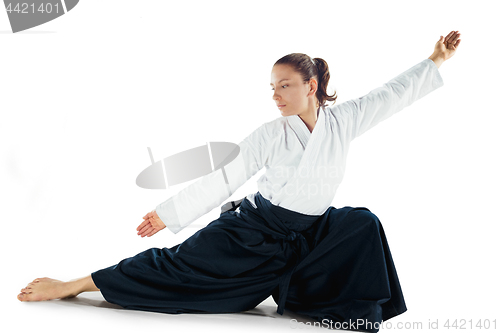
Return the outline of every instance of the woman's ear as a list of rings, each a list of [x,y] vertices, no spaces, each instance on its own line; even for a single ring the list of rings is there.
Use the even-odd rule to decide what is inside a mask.
[[[318,89],[318,83],[316,79],[315,78],[311,78],[308,84],[309,88],[309,92],[307,96],[309,96],[308,97],[312,95],[313,96],[315,95]]]

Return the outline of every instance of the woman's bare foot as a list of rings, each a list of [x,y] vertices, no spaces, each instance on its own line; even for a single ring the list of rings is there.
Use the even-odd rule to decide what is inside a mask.
[[[98,289],[93,282],[90,276],[87,277],[66,282],[48,278],[38,278],[34,280],[21,290],[21,293],[16,297],[21,301],[39,301],[63,298],[75,297],[80,293],[86,291],[98,291]]]

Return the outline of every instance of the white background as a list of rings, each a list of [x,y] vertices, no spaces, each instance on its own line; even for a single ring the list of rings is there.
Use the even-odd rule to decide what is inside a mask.
[[[500,326],[498,299],[499,164],[498,155],[499,132],[498,33],[496,1],[185,1],[84,0],[65,16],[23,32],[12,34],[6,12],[0,10],[0,200],[3,229],[1,236],[1,287],[2,325],[20,332],[46,329],[54,332],[104,330],[172,332],[181,328],[216,331],[290,330],[290,316],[276,316],[273,301],[269,299],[251,314],[215,315],[170,315],[106,308],[100,293],[85,293],[75,300],[22,303],[15,298],[20,289],[35,278],[47,276],[65,281],[84,276],[151,247],[172,247],[220,215],[218,207],[176,235],[167,230],[143,240],[135,232],[145,214],[190,183],[175,186],[167,190],[145,190],[135,185],[136,176],[151,163],[146,147],[151,147],[156,160],[210,141],[239,142],[259,126],[281,116],[271,97],[270,74],[273,63],[287,53],[300,52],[327,60],[331,73],[330,87],[338,92],[337,104],[363,95],[430,56],[439,37],[459,29],[462,41],[455,56],[438,68],[445,85],[352,141],[346,173],[332,206],[366,206],[378,216],[384,226],[409,310],[389,322],[421,322],[426,332],[429,321],[438,321],[441,329],[447,319],[494,320]],[[236,200],[258,190],[255,182],[264,169],[231,196]]]

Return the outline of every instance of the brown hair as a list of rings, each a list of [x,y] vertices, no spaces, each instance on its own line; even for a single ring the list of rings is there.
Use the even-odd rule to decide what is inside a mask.
[[[316,96],[319,102],[320,106],[324,106],[327,101],[334,101],[333,106],[337,98],[336,92],[331,96],[327,94],[327,87],[329,82],[330,76],[328,65],[326,61],[320,58],[315,58],[313,59],[307,55],[302,53],[291,53],[279,59],[274,65],[283,64],[292,66],[295,71],[301,74],[304,83],[308,83],[311,78],[315,77],[318,82],[318,88],[316,92]]]

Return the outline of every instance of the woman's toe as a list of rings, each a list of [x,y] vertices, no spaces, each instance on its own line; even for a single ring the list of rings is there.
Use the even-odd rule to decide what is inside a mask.
[[[19,299],[17,300],[24,301],[28,301],[28,296],[26,295],[29,295],[25,293],[21,293],[19,294],[18,294],[17,298]]]

